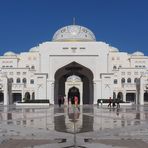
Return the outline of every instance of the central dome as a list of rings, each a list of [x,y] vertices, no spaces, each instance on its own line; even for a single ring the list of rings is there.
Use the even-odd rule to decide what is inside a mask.
[[[95,35],[94,35],[92,31],[85,27],[77,25],[71,25],[63,27],[56,31],[53,37],[52,41],[96,41]]]

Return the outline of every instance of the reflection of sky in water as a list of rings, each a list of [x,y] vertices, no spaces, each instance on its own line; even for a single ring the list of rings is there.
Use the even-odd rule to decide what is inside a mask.
[[[0,110],[0,121],[2,122],[6,122],[6,124],[13,124],[22,126],[27,127],[32,127],[40,129],[45,129],[54,130],[62,132],[74,133],[75,132],[79,133],[91,131],[97,131],[107,129],[111,129],[129,126],[135,125],[139,125],[143,123],[148,122],[148,106],[143,106],[139,107],[135,106],[129,107],[124,107],[119,110],[115,109],[109,109],[106,107],[100,108],[89,106],[84,106],[79,108],[69,107],[70,108],[65,107],[57,108],[59,107],[43,108],[45,109],[39,108],[35,108],[31,109],[27,108],[7,108],[1,107]],[[74,125],[76,129],[74,130]]]

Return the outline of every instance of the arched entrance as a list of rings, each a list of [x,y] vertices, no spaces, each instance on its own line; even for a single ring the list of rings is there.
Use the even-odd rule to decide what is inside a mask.
[[[93,75],[92,71],[84,66],[79,64],[75,62],[73,62],[57,70],[55,74],[55,78],[54,93],[54,104],[57,104],[59,96],[65,96],[65,83],[68,77],[74,75],[78,76],[80,77],[83,84],[83,88],[82,103],[85,104],[93,104],[93,96],[94,92],[93,83]]]
[[[69,89],[68,96],[68,102],[70,98],[71,99],[71,103],[74,104],[74,97],[77,96],[78,98],[78,104],[80,104],[80,93],[78,88],[74,87],[73,87]]]
[[[123,93],[121,92],[119,92],[117,96],[117,97],[119,100],[123,100]]]
[[[29,101],[30,99],[30,94],[31,93],[27,92],[25,94],[25,101]]]

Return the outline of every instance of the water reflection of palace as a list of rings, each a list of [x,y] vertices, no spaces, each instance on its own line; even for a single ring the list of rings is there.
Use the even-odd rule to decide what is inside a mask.
[[[85,110],[85,108],[79,108],[73,106],[69,107],[66,107],[65,111],[63,107],[63,111],[64,113],[65,114],[61,115],[61,117],[57,116],[54,117],[55,129],[55,130],[60,131],[73,133],[76,132],[84,132],[93,131],[93,117],[91,116],[87,116],[89,115],[84,114]],[[93,113],[93,109],[90,109],[89,112]],[[74,130],[74,125],[75,123],[76,131],[74,131]],[[61,126],[62,124],[63,125],[62,127],[64,128],[61,128]]]
[[[107,129],[111,129],[129,126],[138,125],[145,123],[148,121],[148,113],[147,108],[141,106],[141,107],[134,108],[128,107],[130,108],[121,108],[118,112],[118,116],[117,114],[117,110],[111,110],[107,108],[98,108],[90,106],[81,106],[80,108],[70,107],[66,107],[62,106],[61,108],[55,107],[48,109],[49,108],[43,109],[17,109],[1,108],[0,115],[0,121],[10,125],[10,124],[23,126],[26,127],[31,127],[43,129],[54,130],[62,132],[65,132],[74,133],[74,124],[75,124],[76,130],[75,132],[80,132],[78,133],[84,132],[95,131]]]

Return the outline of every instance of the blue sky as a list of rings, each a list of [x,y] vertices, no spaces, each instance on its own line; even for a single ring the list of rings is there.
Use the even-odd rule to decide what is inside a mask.
[[[18,53],[23,51],[27,51],[31,48],[45,41],[50,41],[54,33],[61,27],[72,24],[72,18],[75,17],[77,25],[81,25],[86,27],[93,31],[98,41],[103,41],[117,48],[121,51],[123,51],[131,53],[135,51],[139,50],[143,52],[148,56],[148,0],[0,0],[0,55],[9,50]]]

